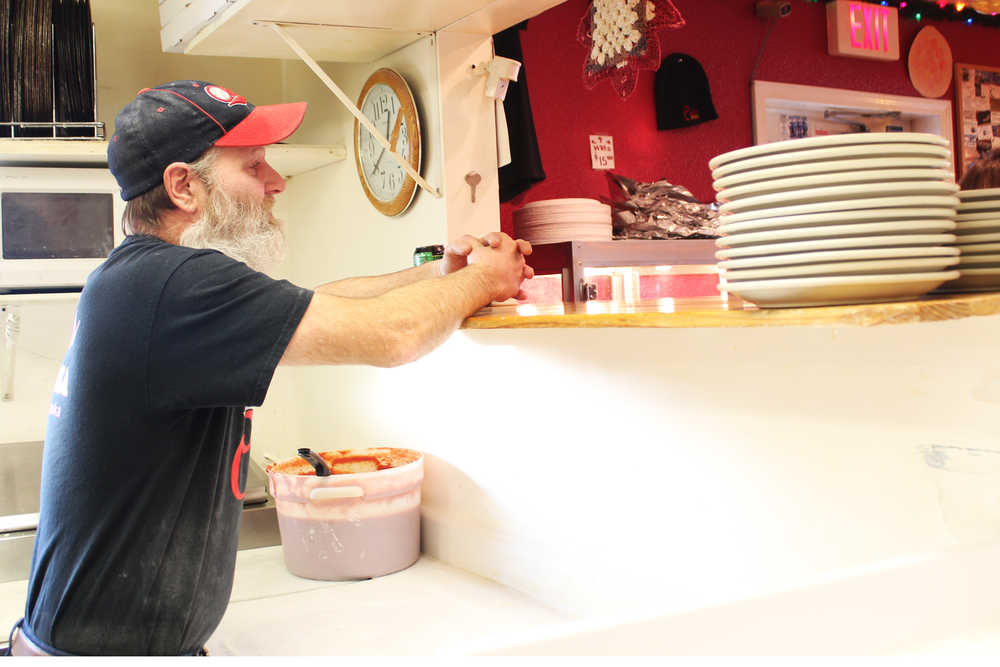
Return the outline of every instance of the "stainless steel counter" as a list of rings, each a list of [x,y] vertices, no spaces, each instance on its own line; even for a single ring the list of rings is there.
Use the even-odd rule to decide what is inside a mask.
[[[38,519],[43,442],[39,441],[30,442],[0,443],[0,583],[23,580],[28,578]],[[246,488],[246,496],[241,525],[239,550],[279,545],[280,541],[274,502],[267,492],[267,478],[262,469],[251,459]]]

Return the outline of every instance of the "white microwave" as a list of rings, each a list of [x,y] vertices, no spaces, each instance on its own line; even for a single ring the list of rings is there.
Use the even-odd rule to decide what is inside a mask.
[[[107,168],[23,167],[0,167],[0,293],[71,290],[80,290],[88,276],[123,238],[120,226],[124,206],[119,187]]]

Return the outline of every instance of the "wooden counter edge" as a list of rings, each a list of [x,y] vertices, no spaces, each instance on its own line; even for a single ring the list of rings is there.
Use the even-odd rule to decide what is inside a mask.
[[[734,310],[703,308],[659,310],[653,306],[621,307],[629,312],[607,313],[541,313],[528,315],[517,314],[517,306],[502,306],[487,308],[468,318],[462,325],[463,329],[537,328],[706,328],[788,326],[870,326],[952,320],[1000,313],[1000,292],[970,294],[934,295],[912,301],[836,306],[749,310]]]

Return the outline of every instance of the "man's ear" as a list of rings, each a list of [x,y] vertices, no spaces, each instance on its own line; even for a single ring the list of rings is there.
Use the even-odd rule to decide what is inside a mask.
[[[185,213],[194,214],[199,213],[201,202],[208,193],[204,183],[195,173],[188,164],[181,162],[175,162],[168,165],[163,171],[163,182],[167,195],[176,207]]]

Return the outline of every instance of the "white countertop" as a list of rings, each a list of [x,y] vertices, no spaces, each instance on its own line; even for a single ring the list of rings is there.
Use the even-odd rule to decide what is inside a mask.
[[[227,613],[207,645],[211,655],[402,655],[465,654],[510,645],[511,639],[540,626],[559,624],[569,619],[502,585],[423,555],[412,567],[397,573],[365,581],[327,582],[299,578],[288,572],[283,563],[280,546],[238,551],[234,585]],[[23,616],[28,581],[0,583],[0,623],[4,641],[11,625]]]
[[[370,580],[351,582],[321,582],[294,577],[284,568],[280,546],[238,552],[235,584],[227,614],[207,645],[212,655],[280,655],[287,656],[348,655],[591,654],[750,655],[1000,655],[1000,606],[994,602],[997,583],[982,572],[1000,553],[996,547],[954,558],[935,559],[833,582],[825,586],[651,619],[572,619],[539,604],[511,589],[424,555],[405,571]],[[0,583],[0,627],[8,628],[22,615],[27,581]],[[862,590],[871,593],[874,608],[862,610],[855,605]],[[968,576],[968,590],[957,590],[954,584]],[[956,615],[954,622],[942,623],[937,614]],[[915,585],[919,577],[927,586]]]
[[[238,554],[234,587],[228,611],[207,646],[212,655],[400,655],[465,654],[509,645],[512,638],[527,633],[536,627],[563,623],[569,619],[515,591],[484,578],[450,566],[425,555],[407,570],[369,580],[348,582],[326,582],[303,579],[289,573],[282,562],[281,546],[242,551]]]
[[[6,642],[9,633],[14,623],[23,617],[28,584],[25,580],[0,583],[0,642]]]

